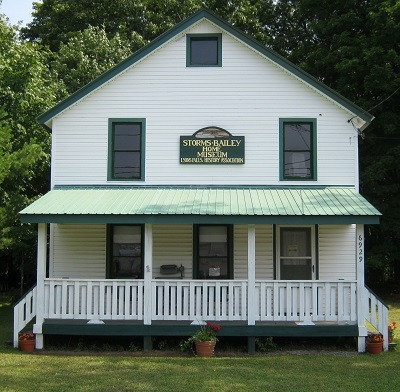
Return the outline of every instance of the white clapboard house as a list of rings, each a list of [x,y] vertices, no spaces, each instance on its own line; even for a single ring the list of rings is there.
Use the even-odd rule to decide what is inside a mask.
[[[358,339],[358,351],[364,351],[366,331],[371,324],[387,337],[387,308],[364,284],[364,224],[379,224],[380,213],[359,194],[358,135],[372,122],[372,116],[294,65],[203,8],[41,116],[39,120],[52,134],[51,190],[21,212],[22,223],[38,224],[37,284],[15,307],[14,345],[20,331],[35,317],[36,348],[43,348],[44,337],[50,334],[144,336],[144,348],[150,349],[153,336],[189,336],[204,321],[217,321],[222,325],[220,336],[248,336],[249,352],[254,351],[255,338],[263,336],[352,336]]]

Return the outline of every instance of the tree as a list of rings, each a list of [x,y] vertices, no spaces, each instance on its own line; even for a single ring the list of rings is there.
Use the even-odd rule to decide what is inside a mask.
[[[15,27],[8,26],[3,16],[0,16],[0,50],[2,55],[0,59],[0,175],[0,263],[11,260],[13,267],[20,270],[22,279],[25,274],[26,266],[35,262],[34,251],[35,247],[36,229],[30,225],[22,225],[17,213],[40,195],[47,191],[49,187],[49,169],[50,135],[36,122],[36,117],[49,107],[54,104],[61,95],[55,90],[57,83],[47,66],[49,54],[37,45],[20,40]]]
[[[25,28],[21,29],[23,37],[33,42],[37,41],[48,47],[55,53],[59,50],[61,43],[65,44],[79,32],[85,30],[91,26],[103,28],[109,40],[118,33],[123,41],[132,41],[132,34],[142,37],[143,42],[148,42],[154,39],[164,32],[203,7],[210,9],[236,26],[243,31],[263,42],[267,42],[266,25],[272,21],[273,0],[167,0],[163,1],[155,0],[120,0],[115,2],[104,0],[43,0],[43,3],[34,3],[33,21]]]
[[[109,40],[104,29],[97,27],[89,27],[85,31],[79,32],[69,40],[67,44],[61,43],[59,51],[54,54],[54,59],[52,62],[52,67],[64,85],[67,93],[71,94],[130,55],[132,47],[140,47],[145,44],[139,35],[132,36],[132,42],[123,41],[118,34]]]
[[[108,36],[113,37],[118,31],[123,39],[129,39],[132,32],[139,32],[143,30],[143,22],[140,18],[143,6],[142,2],[133,0],[103,1],[105,0],[43,0],[43,3],[33,3],[33,21],[25,28],[21,28],[21,34],[23,38],[28,39],[32,42],[39,42],[43,45],[49,47],[51,51],[56,52],[59,48],[61,43],[66,43],[79,32],[85,30],[89,27],[103,27]]]

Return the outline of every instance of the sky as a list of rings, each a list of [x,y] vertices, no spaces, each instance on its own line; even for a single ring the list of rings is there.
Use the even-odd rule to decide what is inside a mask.
[[[0,13],[5,14],[9,19],[9,24],[16,24],[20,21],[23,21],[22,25],[24,26],[32,21],[31,12],[32,14],[32,5],[33,1],[40,2],[40,0],[2,0],[2,4],[0,6]]]

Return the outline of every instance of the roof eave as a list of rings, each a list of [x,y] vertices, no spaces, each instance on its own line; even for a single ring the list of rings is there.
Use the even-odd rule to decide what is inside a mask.
[[[304,215],[301,216],[297,215],[254,215],[250,216],[238,215],[185,215],[159,214],[139,215],[127,214],[123,215],[109,214],[100,215],[100,214],[91,215],[57,214],[52,215],[40,214],[21,214],[21,223],[47,223],[70,224],[142,224],[146,223],[157,224],[289,224],[294,225],[301,224],[305,225],[314,224],[344,225],[351,224],[379,224],[380,216],[364,216],[344,215],[340,216]]]

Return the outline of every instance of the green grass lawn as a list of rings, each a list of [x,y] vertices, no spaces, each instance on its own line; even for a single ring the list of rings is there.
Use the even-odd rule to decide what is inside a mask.
[[[19,352],[4,343],[11,339],[12,327],[12,306],[7,296],[1,295],[0,303],[0,391],[170,391],[325,391],[400,391],[400,349],[378,355],[362,354],[351,352],[295,355],[276,352],[251,356],[246,355],[225,357],[219,355],[213,358],[198,358],[193,356],[153,357],[139,356],[125,352],[110,354],[94,352],[84,355],[78,352],[65,355],[58,351],[45,354],[36,352],[32,354]],[[390,307],[390,320],[400,322],[400,303],[391,302]],[[395,342],[400,343],[399,330]]]

